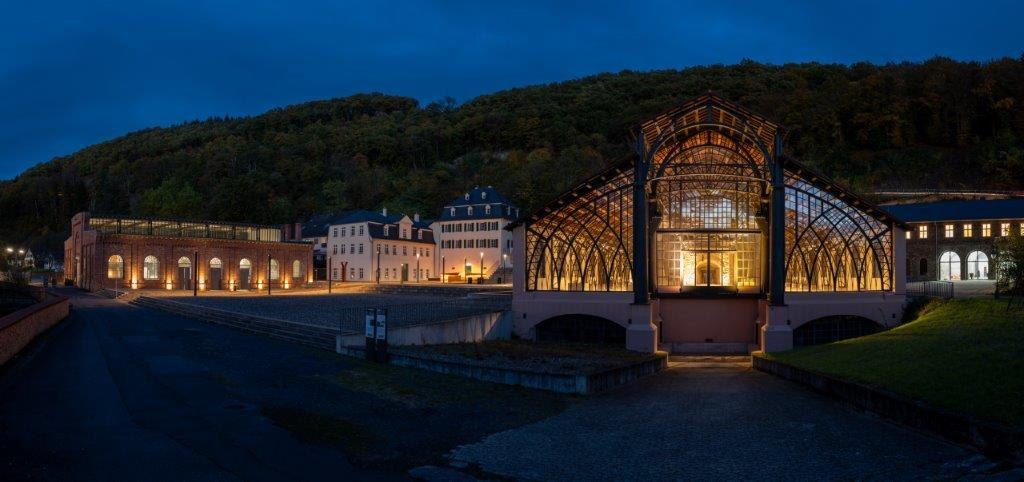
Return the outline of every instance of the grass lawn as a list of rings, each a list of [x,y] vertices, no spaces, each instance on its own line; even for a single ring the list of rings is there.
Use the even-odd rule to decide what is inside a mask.
[[[932,405],[1015,426],[1024,426],[1024,310],[1006,311],[1006,302],[989,299],[960,299],[956,300],[933,300],[924,305],[914,321],[888,331],[859,338],[769,355],[768,357],[803,368],[859,382],[924,401]]]

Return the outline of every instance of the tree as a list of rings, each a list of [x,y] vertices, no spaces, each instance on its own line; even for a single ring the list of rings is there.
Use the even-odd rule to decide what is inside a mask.
[[[165,180],[158,187],[145,191],[142,195],[137,208],[138,213],[145,216],[188,218],[196,218],[198,213],[202,213],[203,201],[199,193],[190,185],[175,178]]]
[[[1005,293],[1010,295],[1009,303],[1013,302],[1015,297],[1024,297],[1024,237],[1016,233],[1007,236],[998,238],[996,242],[996,257],[997,263],[996,270],[997,274],[996,293]]]

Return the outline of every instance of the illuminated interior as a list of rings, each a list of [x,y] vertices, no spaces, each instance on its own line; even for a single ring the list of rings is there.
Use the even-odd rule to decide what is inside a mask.
[[[647,221],[650,243],[649,271],[651,290],[661,294],[694,294],[765,293],[771,270],[768,261],[770,233],[769,213],[773,184],[784,190],[783,203],[784,243],[784,290],[789,291],[873,291],[892,289],[892,222],[886,214],[793,159],[775,153],[778,127],[757,115],[709,94],[642,124],[638,132],[637,153],[650,161],[642,181],[648,197]],[[633,289],[633,209],[636,157],[620,162],[569,191],[526,218],[526,290],[575,291],[629,291]],[[782,175],[773,180],[773,158]]]

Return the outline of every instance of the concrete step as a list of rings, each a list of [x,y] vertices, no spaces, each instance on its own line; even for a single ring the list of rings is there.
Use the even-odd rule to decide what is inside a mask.
[[[748,355],[753,351],[757,349],[756,345],[752,345],[744,342],[666,342],[659,344],[659,349],[668,352],[673,355]]]
[[[752,366],[751,356],[747,355],[670,355],[668,360],[669,366],[675,367],[692,368],[748,368]]]

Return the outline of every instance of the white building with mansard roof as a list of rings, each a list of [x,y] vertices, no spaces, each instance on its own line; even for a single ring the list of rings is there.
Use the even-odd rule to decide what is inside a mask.
[[[488,282],[511,282],[512,262],[515,251],[511,233],[503,228],[518,218],[519,209],[491,186],[474,188],[455,199],[444,207],[438,220],[431,225],[437,237],[438,261],[443,263],[442,272],[448,282],[478,281],[482,278]]]
[[[427,222],[421,221],[417,213],[411,218],[406,215],[388,215],[386,208],[379,212],[361,210],[352,212],[331,224],[327,234],[327,255],[330,279],[337,281],[398,282],[410,282],[425,281],[438,275],[435,266],[436,249],[433,231]]]

